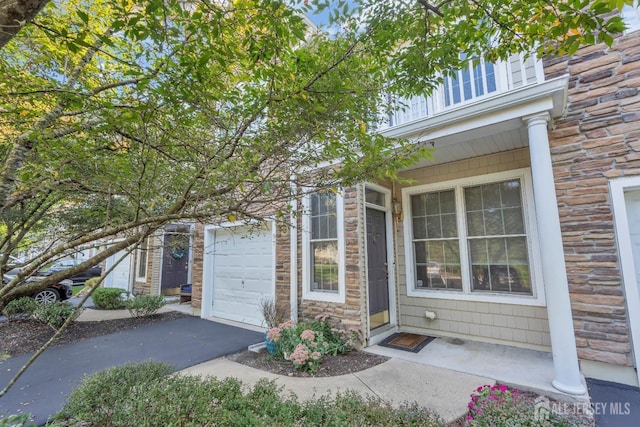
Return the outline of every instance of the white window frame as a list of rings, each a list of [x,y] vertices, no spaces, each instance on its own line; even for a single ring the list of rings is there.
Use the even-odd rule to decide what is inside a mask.
[[[337,237],[338,255],[338,292],[316,291],[312,290],[311,275],[311,268],[312,256],[310,248],[311,238],[311,217],[310,213],[311,209],[310,193],[304,195],[302,199],[303,216],[302,217],[302,296],[303,300],[307,300],[338,303],[345,303],[345,268],[344,225],[344,203],[343,196],[339,190],[336,194]]]
[[[545,302],[539,249],[530,168],[524,168],[509,171],[449,181],[404,188],[402,190],[403,211],[405,212],[403,224],[405,245],[406,288],[408,296],[426,298],[527,305],[538,306],[544,306]],[[463,188],[503,181],[510,179],[520,179],[522,186],[522,199],[523,217],[529,255],[532,295],[511,294],[502,292],[471,292],[471,269],[469,264],[467,231]],[[414,248],[412,242],[411,196],[413,195],[455,189],[458,238],[460,246],[460,260],[462,276],[462,290],[432,289],[428,288],[420,289],[416,288],[415,281]]]
[[[136,267],[135,273],[136,281],[146,281],[147,277],[148,269],[149,253],[149,242],[150,236],[146,236],[140,246],[138,247],[136,255],[136,264],[135,269]],[[141,259],[141,255],[144,250],[145,254],[145,258],[144,275],[140,275]]]
[[[632,5],[624,5],[621,14],[625,24],[629,27],[625,30],[625,34],[640,30],[640,3],[638,0],[634,0]]]

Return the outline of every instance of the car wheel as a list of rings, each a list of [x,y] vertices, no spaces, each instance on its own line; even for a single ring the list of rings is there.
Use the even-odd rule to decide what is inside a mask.
[[[51,303],[60,300],[60,295],[55,289],[47,288],[35,294],[33,298],[34,298],[36,302],[41,303]]]

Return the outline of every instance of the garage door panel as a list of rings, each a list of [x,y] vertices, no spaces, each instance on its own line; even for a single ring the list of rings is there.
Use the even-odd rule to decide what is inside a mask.
[[[270,284],[265,282],[268,280],[270,282],[270,278],[263,278],[255,279],[247,278],[243,279],[231,277],[222,278],[220,277],[216,277],[218,281],[215,283],[218,285],[214,290],[214,295],[218,295],[218,292],[224,293],[230,291],[245,293],[250,294],[250,293],[263,294],[272,292]]]
[[[246,227],[237,227],[232,230],[216,230],[215,235],[215,241],[210,255],[213,259],[211,276],[213,289],[211,302],[214,316],[256,325],[263,325],[263,319],[259,302],[266,298],[273,298],[274,287],[273,278],[273,252],[272,235],[268,232],[264,232],[258,235],[252,234],[250,238],[242,238],[252,231]]]

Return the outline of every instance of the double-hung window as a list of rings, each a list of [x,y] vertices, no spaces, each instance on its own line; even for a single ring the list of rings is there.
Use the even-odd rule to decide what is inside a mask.
[[[535,222],[528,205],[532,207],[528,169],[432,185],[404,189],[405,223],[408,295],[441,298],[454,298],[487,301],[504,298],[520,298],[533,304],[542,299],[534,285],[534,238]]]
[[[332,191],[323,191],[310,194],[304,198],[303,237],[303,297],[307,299],[336,302],[344,302],[344,269],[342,195]]]
[[[137,257],[136,274],[136,280],[146,280],[147,272],[147,264],[148,242],[148,237],[143,240],[138,249]]]

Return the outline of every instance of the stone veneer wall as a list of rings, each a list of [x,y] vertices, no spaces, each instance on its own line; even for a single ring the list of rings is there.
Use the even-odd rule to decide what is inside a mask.
[[[570,73],[568,108],[565,116],[555,122],[555,128],[549,133],[565,254],[579,358],[616,365],[632,366],[629,326],[614,233],[614,223],[608,185],[611,178],[640,174],[640,31],[617,38],[612,48],[601,45],[585,47],[570,58],[561,58],[545,61],[545,71],[547,79]]]
[[[363,310],[365,294],[363,287],[364,269],[363,263],[365,246],[364,239],[364,234],[361,228],[363,214],[364,210],[362,185],[344,189],[344,215],[345,259],[346,263],[345,272],[346,300],[344,304],[326,302],[302,299],[302,277],[299,277],[298,297],[299,296],[298,309],[300,318],[313,318],[318,315],[325,314],[341,319],[343,326],[358,328],[364,334],[366,326],[365,314]],[[301,250],[299,242],[299,270],[302,270]],[[298,242],[301,238],[301,227],[299,222],[298,235]],[[289,247],[287,243],[286,248],[288,259]]]
[[[192,255],[191,264],[191,273],[192,295],[191,304],[194,309],[194,314],[199,314],[202,304],[203,274],[203,261],[204,253],[208,250],[204,246],[204,227],[201,223],[196,223],[193,228],[191,240],[191,251]]]
[[[283,317],[290,318],[291,316],[290,294],[291,272],[291,254],[290,242],[291,236],[295,231],[283,225],[277,227],[275,248],[276,254],[275,265],[276,275],[275,292],[276,306]]]

